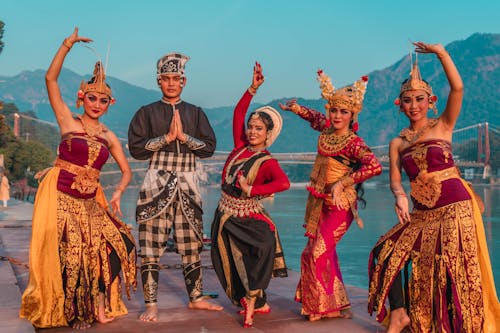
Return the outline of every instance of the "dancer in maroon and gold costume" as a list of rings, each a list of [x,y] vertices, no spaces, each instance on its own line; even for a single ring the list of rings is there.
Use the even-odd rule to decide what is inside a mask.
[[[256,63],[254,68],[252,85],[242,96],[234,111],[233,124],[234,149],[229,155],[222,173],[222,194],[215,214],[211,232],[212,242],[212,261],[218,277],[226,293],[234,304],[241,304],[245,310],[241,311],[245,316],[244,328],[252,327],[254,313],[267,313],[271,310],[267,303],[265,291],[272,276],[287,277],[286,267],[277,229],[271,218],[264,208],[260,200],[277,192],[287,190],[290,185],[288,178],[279,165],[266,148],[270,146],[279,134],[282,126],[281,116],[276,110],[268,106],[261,107],[251,114],[245,131],[245,116],[253,96],[264,80],[260,64]]]
[[[302,303],[301,314],[308,316],[309,321],[315,321],[325,317],[336,317],[351,318],[350,303],[342,277],[336,250],[336,246],[345,234],[355,218],[359,226],[364,226],[357,212],[358,195],[357,190],[362,182],[381,173],[382,169],[380,163],[361,137],[357,136],[358,122],[358,115],[361,109],[368,78],[364,77],[350,86],[335,90],[328,76],[321,71],[317,71],[323,97],[329,102],[325,106],[327,115],[297,104],[293,99],[285,105],[280,105],[282,109],[292,111],[311,124],[312,128],[321,132],[318,141],[318,153],[310,176],[309,195],[306,208],[305,219],[306,236],[309,238],[301,257],[301,276],[296,292],[296,300]]]
[[[416,42],[416,53],[434,53],[441,63],[450,85],[450,90],[445,109],[438,118],[427,118],[428,109],[433,108],[437,114],[435,104],[437,99],[428,83],[422,80],[416,60],[409,79],[403,82],[399,96],[395,102],[411,123],[390,144],[390,184],[396,200],[395,208],[399,223],[383,236],[372,250],[369,267],[370,280],[368,309],[370,313],[377,312],[377,320],[382,321],[387,315],[385,303],[388,297],[391,310],[388,332],[399,332],[409,325],[412,332],[496,332],[500,327],[500,309],[496,293],[481,215],[471,187],[461,178],[452,156],[452,133],[462,105],[463,85],[460,75],[447,51],[441,45]],[[409,202],[402,184],[402,167],[409,177],[413,210],[409,212]]]
[[[107,323],[117,316],[126,314],[127,310],[121,299],[120,292],[122,278],[128,297],[130,288],[135,288],[136,282],[135,247],[129,228],[114,215],[121,214],[120,198],[131,178],[131,171],[117,136],[98,121],[113,101],[110,87],[106,83],[101,61],[96,64],[93,78],[87,83],[83,82],[78,92],[77,107],[83,105],[85,113],[75,118],[62,99],[57,81],[65,58],[75,42],[91,42],[91,39],[79,36],[76,28],[71,36],[65,39],[55,56],[46,74],[48,95],[62,135],[55,164],[44,176],[37,193],[34,206],[30,250],[30,276],[28,285],[22,297],[20,316],[29,319],[36,328],[46,328],[71,325],[75,329],[86,329],[95,321]],[[110,201],[112,211],[110,210],[99,181],[100,171],[111,153],[123,174]]]

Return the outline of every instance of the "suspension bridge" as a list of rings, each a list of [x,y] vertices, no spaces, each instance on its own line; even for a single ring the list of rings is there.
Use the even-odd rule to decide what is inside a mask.
[[[486,122],[483,122],[462,128],[453,131],[453,149],[455,162],[462,169],[468,169],[477,174],[481,173],[486,174],[491,166],[492,161],[490,157],[495,156],[497,146],[491,143],[500,141],[500,127]],[[283,165],[313,164],[317,152],[297,152],[285,153],[273,152],[273,156]],[[216,151],[213,156],[207,159],[200,160],[201,169],[200,173],[212,172],[221,173],[223,165],[227,158],[229,151]],[[30,134],[23,133],[23,127],[20,120],[24,122],[36,122],[45,124],[56,127],[56,124],[21,114],[14,114],[14,132],[16,136],[28,139]],[[387,169],[389,163],[388,144],[370,147],[381,162],[384,168]],[[134,159],[130,156],[128,160],[134,172],[144,172],[147,168],[147,162]],[[116,162],[112,159],[108,160],[109,167],[102,171],[103,175],[116,173],[120,172],[112,165]],[[123,138],[119,138],[126,147],[127,139]]]

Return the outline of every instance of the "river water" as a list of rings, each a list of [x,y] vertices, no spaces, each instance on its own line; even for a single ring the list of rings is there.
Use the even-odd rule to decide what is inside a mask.
[[[354,222],[338,246],[338,253],[343,277],[346,284],[353,285],[364,289],[368,289],[367,267],[369,252],[380,236],[392,227],[397,221],[393,208],[394,199],[387,185],[377,185],[373,183],[366,183],[364,187],[365,191],[364,197],[367,203],[366,207],[359,212],[364,221],[365,227],[361,230]],[[291,190],[276,194],[274,198],[264,200],[264,204],[278,227],[288,267],[293,270],[300,271],[300,256],[306,242],[302,225],[307,195],[304,184],[292,184]],[[500,252],[500,187],[484,185],[475,186],[476,190],[484,199],[486,208],[483,219],[497,290],[500,290],[500,256],[491,255]],[[209,237],[211,221],[220,195],[220,188],[216,186],[202,186],[204,231]],[[138,188],[129,188],[122,199],[123,219],[129,224],[136,226],[134,215]]]

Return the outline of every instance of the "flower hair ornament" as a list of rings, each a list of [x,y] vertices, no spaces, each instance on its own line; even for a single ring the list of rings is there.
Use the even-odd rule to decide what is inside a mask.
[[[432,108],[435,116],[438,112],[436,104],[437,100],[437,96],[433,94],[431,86],[427,82],[422,79],[418,65],[418,61],[417,54],[415,56],[415,61],[413,64],[413,58],[410,52],[410,58],[411,68],[409,77],[404,81],[401,85],[399,96],[395,99],[394,104],[400,107],[401,103],[401,97],[404,92],[414,90],[423,90],[428,94],[429,98],[429,102],[430,108]]]
[[[91,92],[101,93],[107,95],[110,99],[110,105],[115,104],[116,100],[112,95],[111,87],[107,84],[105,80],[106,78],[104,66],[99,59],[95,64],[92,78],[88,82],[82,81],[79,89],[77,93],[77,97],[76,106],[78,109],[83,103],[83,99],[86,93]],[[97,58],[100,58],[97,52],[91,47],[87,45],[82,45],[89,49],[96,54]],[[108,49],[108,55],[109,53],[109,47]]]
[[[368,76],[363,76],[358,80],[354,82],[351,86],[347,86],[336,90],[332,84],[330,78],[320,69],[317,73],[317,79],[320,83],[321,95],[328,102],[325,105],[327,116],[327,121],[329,121],[329,115],[330,109],[335,108],[345,109],[351,111],[353,114],[353,121],[352,128],[354,132],[357,132],[359,128],[358,119],[358,115],[361,111],[363,107],[363,101],[367,86],[368,80]]]

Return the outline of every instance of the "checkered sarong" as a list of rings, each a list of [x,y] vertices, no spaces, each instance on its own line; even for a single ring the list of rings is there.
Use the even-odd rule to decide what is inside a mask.
[[[151,169],[164,170],[184,172],[190,172],[195,171],[196,165],[196,157],[192,152],[176,154],[178,153],[163,151],[158,151],[153,154],[150,163],[149,168]],[[178,143],[178,141],[175,142]]]
[[[136,214],[136,218],[139,225],[139,242],[141,250],[141,257],[159,257],[165,252],[170,232],[173,231],[173,236],[176,252],[182,255],[196,255],[202,250],[202,209],[201,196],[198,190],[197,177],[195,172],[170,171],[152,168],[153,165],[161,165],[156,163],[151,163],[150,168],[147,172],[138,199]],[[171,154],[160,154],[160,157],[165,157],[161,166],[178,168],[182,165],[187,166],[179,161],[182,157]]]

